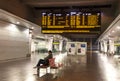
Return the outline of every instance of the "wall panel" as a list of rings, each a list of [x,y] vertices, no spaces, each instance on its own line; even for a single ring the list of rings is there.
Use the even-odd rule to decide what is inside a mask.
[[[0,60],[5,60],[17,58],[21,58],[26,57],[26,56],[29,52],[29,30],[27,28],[23,27],[22,27],[15,25],[2,21],[0,21]]]

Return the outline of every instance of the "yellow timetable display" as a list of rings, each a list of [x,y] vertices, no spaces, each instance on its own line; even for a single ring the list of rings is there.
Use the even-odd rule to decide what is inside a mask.
[[[90,13],[86,12],[88,13],[78,12],[62,13],[51,13],[46,12],[42,13],[42,18],[41,23],[42,29],[42,33],[100,33],[101,25],[101,13],[99,12]]]

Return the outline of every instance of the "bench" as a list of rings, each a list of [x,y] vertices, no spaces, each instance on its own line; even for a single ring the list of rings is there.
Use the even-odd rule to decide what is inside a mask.
[[[53,59],[49,59],[50,68],[50,72],[51,74],[51,69],[55,69],[56,71],[57,73],[59,68],[60,67],[58,63],[58,65],[56,64],[55,63],[55,58],[51,58]]]
[[[46,73],[48,73],[47,69],[49,66],[42,65],[38,67],[37,70],[37,74],[39,77],[40,71],[41,67],[42,69],[46,69]]]
[[[58,72],[59,67],[61,67],[61,65],[60,64],[56,65],[55,62],[55,58],[51,58],[53,59],[49,59],[49,66],[42,65],[38,67],[40,68],[37,68],[37,74],[39,77],[40,69],[46,69],[46,73],[48,73],[47,67],[48,68],[49,67],[50,68],[50,72],[51,74],[51,69],[55,69],[56,71],[54,72]]]

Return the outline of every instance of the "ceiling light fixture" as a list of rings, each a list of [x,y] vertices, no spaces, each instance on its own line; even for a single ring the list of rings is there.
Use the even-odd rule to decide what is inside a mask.
[[[17,22],[17,24],[20,24],[20,22]]]
[[[112,33],[116,32],[114,31],[113,29]]]
[[[117,29],[120,29],[120,26],[117,26]]]
[[[34,27],[31,27],[31,29],[34,29]]]

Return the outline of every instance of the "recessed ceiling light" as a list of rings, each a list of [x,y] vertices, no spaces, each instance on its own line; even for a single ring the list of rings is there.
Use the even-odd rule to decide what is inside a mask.
[[[116,32],[114,31],[113,29],[112,33]]]
[[[31,27],[31,29],[34,29],[34,27]]]
[[[17,22],[17,24],[20,24],[20,22]]]
[[[120,29],[120,26],[117,26],[117,29]]]

